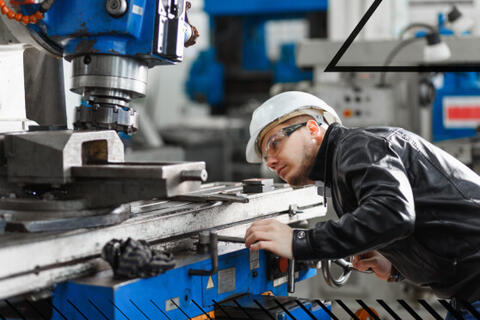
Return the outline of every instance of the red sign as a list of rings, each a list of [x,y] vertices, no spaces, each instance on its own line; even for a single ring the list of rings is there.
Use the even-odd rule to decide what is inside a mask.
[[[448,97],[444,97],[443,102],[443,114],[444,126],[447,128],[476,128],[480,126],[480,96],[450,96]]]
[[[480,106],[448,106],[447,113],[448,111],[447,118],[450,120],[480,120]]]

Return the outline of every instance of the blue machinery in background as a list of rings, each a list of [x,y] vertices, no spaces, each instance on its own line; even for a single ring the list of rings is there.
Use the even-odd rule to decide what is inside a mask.
[[[480,73],[474,72],[463,72],[461,73],[445,73],[441,82],[436,89],[436,95],[432,111],[432,136],[434,142],[452,139],[475,137],[478,133],[478,129],[480,126],[480,84],[479,77]]]
[[[474,137],[478,134],[478,130],[480,126],[480,72],[447,72],[439,77],[434,83],[435,89],[435,98],[433,102],[432,115],[432,138],[433,142],[437,142],[445,140]],[[446,36],[451,36],[455,34],[447,25],[446,17],[442,12],[438,16],[438,29],[441,35]],[[426,32],[417,32],[417,36],[425,36]],[[462,35],[469,35],[470,31],[465,31]]]
[[[295,64],[295,44],[287,43],[282,45],[280,59],[274,63],[267,57],[265,24],[269,21],[278,20],[305,19],[313,13],[321,13],[311,19],[311,27],[322,29],[316,36],[321,37],[326,35],[326,11],[328,7],[328,1],[324,0],[272,1],[260,0],[233,1],[205,0],[205,12],[210,16],[211,42],[212,47],[200,53],[197,59],[192,66],[186,86],[187,93],[192,100],[207,102],[213,109],[214,113],[220,109],[225,109],[228,104],[240,105],[248,99],[248,90],[251,98],[258,91],[265,94],[273,83],[297,82],[305,80],[312,80],[312,72],[301,70]],[[240,96],[240,98],[231,98],[231,96]]]
[[[53,303],[55,308],[52,319],[106,319],[207,319],[211,318],[220,319],[246,319],[249,313],[254,319],[274,319],[278,320],[299,319],[312,319],[308,312],[318,319],[331,319],[317,302],[287,298],[287,276],[274,273],[277,261],[272,259],[263,251],[253,255],[247,248],[218,256],[218,271],[212,275],[193,276],[189,274],[190,269],[212,270],[211,260],[192,262],[192,257],[187,258],[176,267],[156,277],[124,281],[113,280],[110,272],[90,278],[67,282],[56,286]],[[316,274],[316,270],[307,268],[298,273],[297,281],[308,279]],[[266,293],[284,297],[275,298],[260,295]]]
[[[436,86],[436,95],[432,111],[432,137],[434,142],[451,139],[466,138],[477,136],[477,129],[480,125],[480,83],[479,79],[480,73],[476,72],[457,72],[459,73],[448,72],[443,75],[443,79]],[[438,20],[439,30],[442,35],[450,36],[455,33],[446,27],[446,20],[444,14],[438,14]]]
[[[251,98],[258,97],[258,91],[268,95],[269,88],[275,83],[291,83],[312,79],[312,72],[298,69],[295,62],[295,43],[282,44],[280,59],[275,62],[269,60],[266,50],[266,42],[265,23],[273,20],[306,18],[308,12],[325,12],[328,7],[327,1],[261,1],[255,0],[235,1],[205,0],[205,12],[210,15],[211,35],[211,47],[200,54],[192,66],[186,86],[187,93],[192,100],[208,103],[212,108],[212,113],[225,113],[227,107],[240,106]],[[436,94],[432,111],[432,137],[434,142],[451,139],[477,136],[477,128],[480,123],[480,85],[478,73],[445,73],[442,81],[435,82]],[[438,20],[439,32],[445,36],[453,35],[453,31],[447,28],[445,15],[440,14]],[[426,35],[420,31],[417,36]],[[231,27],[237,23],[236,29]],[[224,41],[226,37],[230,41]]]

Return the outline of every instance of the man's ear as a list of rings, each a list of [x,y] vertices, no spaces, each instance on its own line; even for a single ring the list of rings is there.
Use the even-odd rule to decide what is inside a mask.
[[[319,135],[320,133],[320,127],[317,122],[313,120],[309,120],[306,125],[309,131],[311,136],[314,137]]]
[[[323,140],[324,135],[324,131],[322,127],[315,121],[313,120],[309,120],[306,125],[309,131],[311,139],[315,141],[317,144],[321,144]]]

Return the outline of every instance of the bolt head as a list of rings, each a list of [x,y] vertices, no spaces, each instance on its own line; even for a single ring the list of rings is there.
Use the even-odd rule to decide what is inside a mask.
[[[123,15],[127,10],[128,8],[128,4],[126,0],[107,0],[106,3],[106,9],[109,14],[114,17],[119,17]]]

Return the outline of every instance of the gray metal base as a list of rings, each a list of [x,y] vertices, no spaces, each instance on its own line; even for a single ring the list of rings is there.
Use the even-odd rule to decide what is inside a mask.
[[[326,210],[323,204],[323,198],[317,195],[316,186],[294,189],[286,185],[276,185],[275,190],[258,194],[242,195],[242,183],[219,183],[215,184],[204,184],[200,190],[192,195],[206,200],[192,202],[181,200],[163,201],[159,200],[130,203],[133,216],[122,223],[105,227],[64,231],[33,233],[7,232],[0,236],[0,261],[9,261],[0,268],[0,299],[48,288],[66,280],[94,274],[109,267],[100,257],[102,246],[113,238],[124,239],[131,237],[135,239],[144,239],[151,243],[167,246],[172,242],[192,237],[202,231],[217,230],[220,235],[242,237],[247,227],[256,219],[274,218],[284,223],[291,223],[324,215]],[[293,216],[289,214],[291,205],[297,205],[301,212]]]

